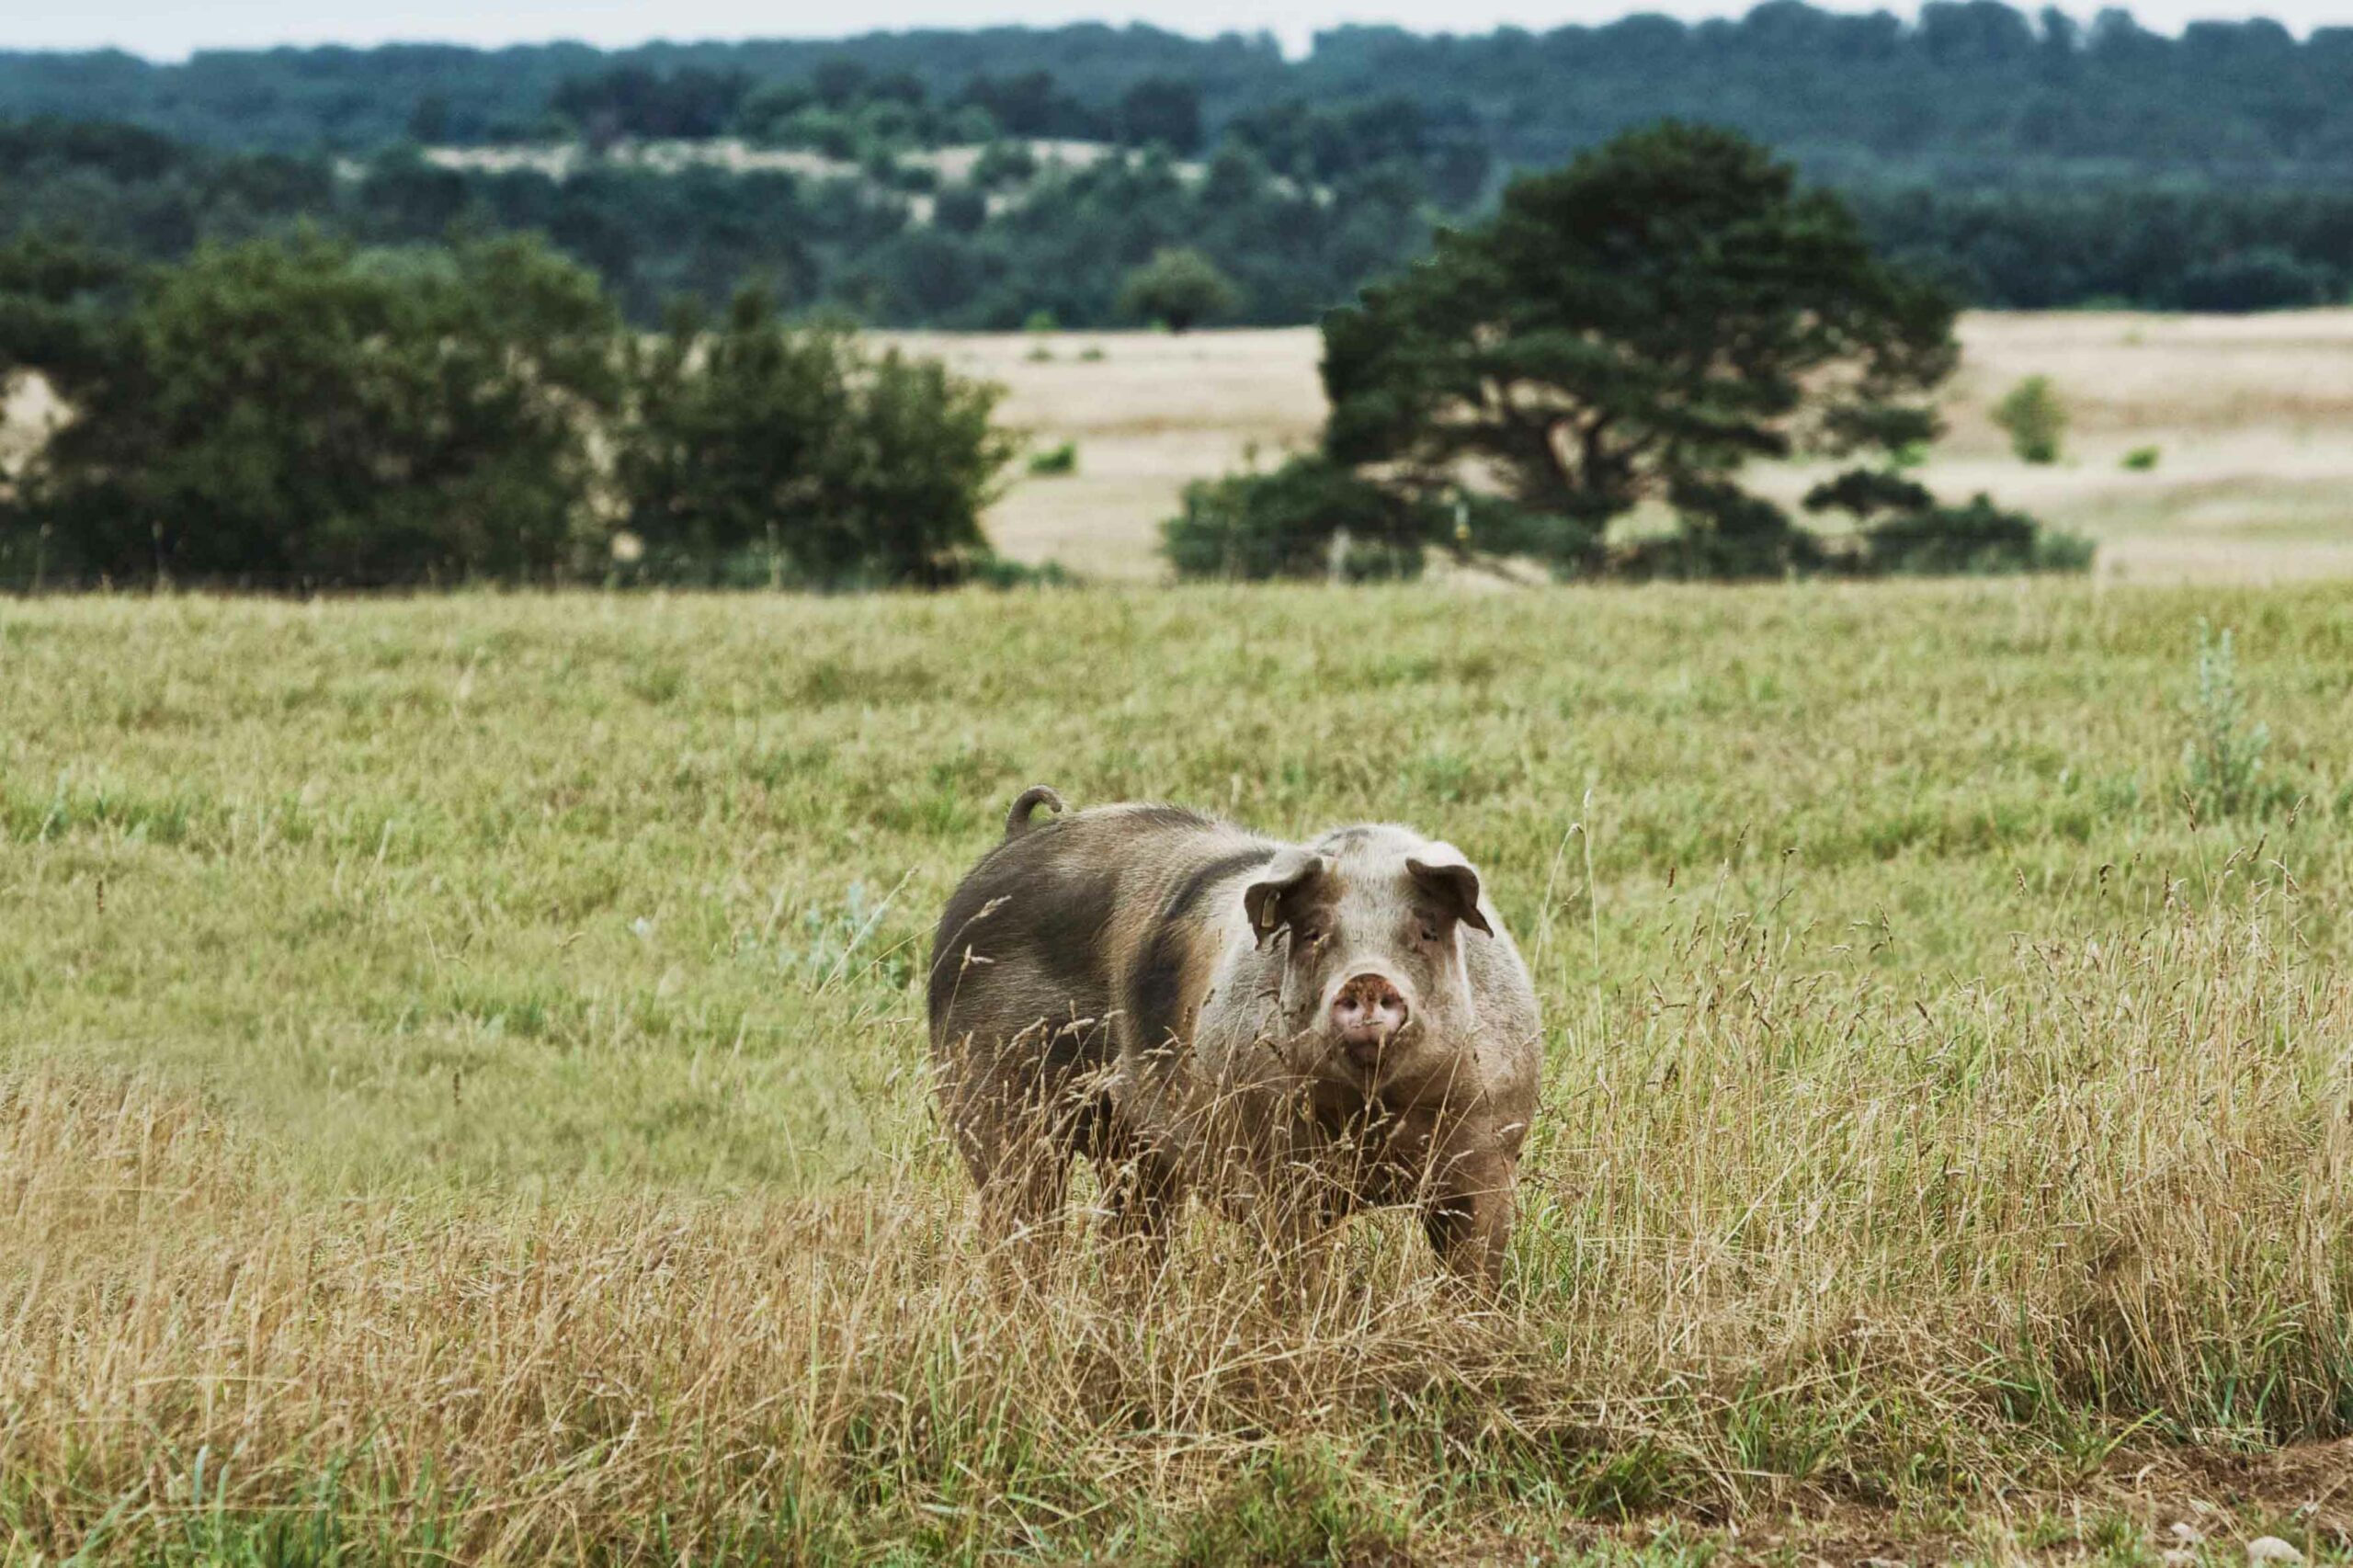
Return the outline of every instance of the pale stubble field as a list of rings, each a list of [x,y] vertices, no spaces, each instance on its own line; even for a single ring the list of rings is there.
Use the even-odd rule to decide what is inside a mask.
[[[1962,319],[1963,365],[1943,398],[1950,432],[1921,475],[1938,494],[1961,500],[1978,490],[2101,542],[2100,572],[2128,580],[2270,582],[2353,573],[2353,310],[2232,318],[2104,312],[1968,315]],[[1157,524],[1176,511],[1184,483],[1243,468],[1254,449],[1262,466],[1315,440],[1323,416],[1316,333],[1302,329],[1163,335],[912,335],[900,340],[1008,387],[1006,416],[1049,446],[1071,438],[1080,446],[1076,476],[1018,481],[989,518],[999,547],[1025,562],[1058,561],[1083,574],[1133,580],[1157,574]],[[2005,390],[2032,373],[2050,376],[2074,418],[2065,461],[2044,469],[2018,462],[1987,414]],[[1792,470],[1762,477],[1768,492],[1792,503],[1819,474]],[[2154,472],[2124,471],[2125,454],[2152,445],[2161,452]]]

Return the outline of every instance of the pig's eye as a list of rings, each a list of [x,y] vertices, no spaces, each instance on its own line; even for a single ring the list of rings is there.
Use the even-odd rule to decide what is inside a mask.
[[[1424,925],[1420,930],[1420,936],[1423,942],[1436,946],[1441,939],[1439,932],[1433,926]]]
[[[1302,945],[1313,945],[1323,941],[1324,933],[1320,928],[1311,924],[1302,923],[1293,927],[1294,939]]]

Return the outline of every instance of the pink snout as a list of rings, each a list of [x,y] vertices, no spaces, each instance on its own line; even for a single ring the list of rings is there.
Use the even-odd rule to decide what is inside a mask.
[[[1332,1026],[1350,1057],[1360,1062],[1368,1061],[1406,1023],[1409,1009],[1405,997],[1394,983],[1382,975],[1368,972],[1351,977],[1340,986],[1330,1006]]]

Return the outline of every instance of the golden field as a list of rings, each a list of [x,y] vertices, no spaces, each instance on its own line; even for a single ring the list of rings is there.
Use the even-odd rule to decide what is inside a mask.
[[[315,603],[109,597],[0,604],[0,1556],[16,1562],[1285,1563],[1995,1562],[2238,1564],[2261,1535],[2342,1562],[2353,1539],[2353,996],[2343,903],[2353,865],[2353,587],[2157,587],[2123,580],[1589,589],[1097,588],[915,597],[495,595]],[[1078,801],[1170,797],[1290,835],[1367,816],[1443,831],[1482,865],[1546,1006],[1548,1089],[1504,1294],[1460,1296],[1395,1216],[1357,1222],[1310,1290],[1201,1215],[1155,1276],[1083,1231],[1046,1278],[1010,1290],[983,1253],[928,1109],[920,1006],[930,917],[1020,786],[1044,778]],[[2233,667],[2193,667],[2200,619],[2234,631]]]
[[[2353,310],[2229,318],[2104,312],[1965,315],[1961,327],[1965,358],[1944,400],[1950,430],[1921,477],[1956,500],[1980,490],[2100,541],[2102,573],[2132,581],[2281,581],[2353,572]],[[1161,335],[1083,333],[979,336],[909,335],[896,339],[1009,387],[1005,416],[1049,445],[1074,438],[1080,448],[1075,477],[1020,480],[991,517],[992,532],[1005,551],[1026,562],[1058,561],[1087,576],[1153,578],[1159,522],[1174,513],[1183,484],[1313,443],[1323,420],[1316,333],[1299,329]],[[2050,375],[2074,418],[2065,461],[2050,469],[2018,463],[1986,414],[2006,389],[2029,374]],[[1767,479],[1768,492],[1792,503],[1815,476],[1794,471]],[[2125,453],[2150,445],[2161,449],[2157,468],[2144,473],[2121,469]]]

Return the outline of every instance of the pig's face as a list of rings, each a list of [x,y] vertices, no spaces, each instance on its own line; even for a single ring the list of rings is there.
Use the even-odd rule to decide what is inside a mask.
[[[1493,938],[1492,928],[1479,907],[1479,875],[1452,846],[1427,841],[1399,827],[1339,829],[1306,849],[1285,851],[1245,892],[1245,906],[1262,948],[1278,950],[1283,967],[1279,994],[1280,1046],[1294,1067],[1370,1085],[1439,1071],[1472,1038],[1473,1009],[1463,944]]]

